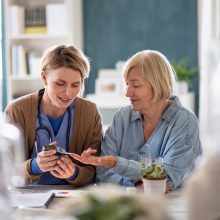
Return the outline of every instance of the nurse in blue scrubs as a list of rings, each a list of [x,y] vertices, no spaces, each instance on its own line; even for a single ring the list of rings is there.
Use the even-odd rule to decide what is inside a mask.
[[[85,165],[67,156],[60,156],[56,154],[56,146],[67,152],[80,153],[92,146],[100,153],[100,148],[102,136],[102,127],[100,115],[95,104],[78,96],[82,93],[85,78],[88,77],[90,67],[88,59],[82,52],[73,46],[63,45],[59,45],[50,48],[44,52],[41,63],[41,77],[45,86],[44,88],[36,92],[22,97],[14,101],[7,106],[5,113],[8,117],[10,122],[16,125],[21,129],[24,136],[25,150],[25,156],[24,169],[27,183],[38,184],[70,184],[74,186],[80,186],[91,183],[95,181],[95,167],[89,165]],[[53,150],[44,151],[44,145],[54,146]]]

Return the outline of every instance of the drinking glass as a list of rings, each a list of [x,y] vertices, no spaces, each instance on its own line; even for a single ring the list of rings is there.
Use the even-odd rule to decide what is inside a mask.
[[[147,156],[142,158],[144,163],[146,164],[144,165],[157,164],[163,164],[163,158],[161,157],[157,157]]]

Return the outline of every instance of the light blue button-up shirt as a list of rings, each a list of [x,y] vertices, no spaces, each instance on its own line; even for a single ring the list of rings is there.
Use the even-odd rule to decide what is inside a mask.
[[[114,168],[102,167],[97,167],[97,180],[101,182],[106,182],[115,183],[126,186],[132,186],[141,178],[141,168],[140,159],[144,156],[163,157],[164,169],[168,176],[168,186],[172,189],[174,189],[182,184],[186,176],[191,172],[194,167],[196,158],[201,154],[201,145],[199,135],[198,121],[195,114],[183,107],[178,98],[172,95],[171,100],[171,104],[163,114],[157,126],[146,142],[144,139],[144,133],[142,123],[142,119],[140,113],[136,111],[132,111],[130,106],[120,109],[115,115],[111,125],[106,132],[102,144],[102,150],[101,155],[113,155],[117,156],[117,162]]]

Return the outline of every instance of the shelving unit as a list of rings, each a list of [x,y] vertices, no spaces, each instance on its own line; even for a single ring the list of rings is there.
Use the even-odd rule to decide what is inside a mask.
[[[82,9],[82,0],[31,0],[6,0],[5,5],[5,10],[7,15],[6,20],[7,51],[7,70],[8,92],[8,102],[22,95],[24,95],[42,88],[43,84],[40,75],[40,69],[39,62],[43,51],[48,47],[59,44],[72,44],[83,50],[83,45]],[[47,22],[47,17],[46,20],[45,33],[25,33],[25,24],[27,19],[24,12],[23,19],[24,19],[23,30],[12,30],[12,27],[16,26],[16,22],[20,22],[20,13],[16,18],[16,13],[11,13],[13,7],[14,5],[16,9],[21,7],[24,11],[28,8],[42,6],[45,8],[45,17],[48,13],[47,8],[53,6],[57,7],[61,6],[63,10],[59,10],[59,14],[54,14],[52,23]],[[21,68],[15,68],[23,52],[25,53],[25,63],[29,62],[29,57],[28,53],[36,55],[35,64],[34,66],[32,62],[27,64],[32,66],[32,70],[25,65],[25,71],[21,71]],[[60,18],[65,22],[66,28],[65,31],[61,25],[59,29]],[[55,25],[52,32],[50,32],[49,24]],[[22,52],[20,53],[20,48]]]

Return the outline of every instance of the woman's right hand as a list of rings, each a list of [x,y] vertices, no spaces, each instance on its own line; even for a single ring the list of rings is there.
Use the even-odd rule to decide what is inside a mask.
[[[40,170],[44,172],[51,171],[53,171],[55,168],[57,163],[58,157],[58,156],[54,154],[56,154],[56,150],[50,150],[48,151],[42,151],[37,154],[36,162]]]

